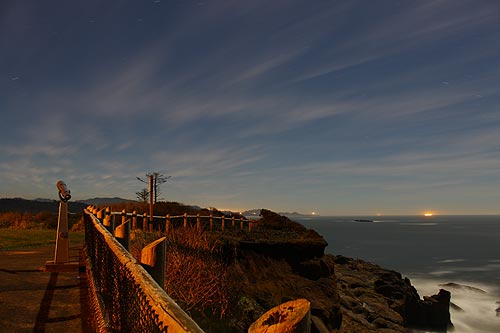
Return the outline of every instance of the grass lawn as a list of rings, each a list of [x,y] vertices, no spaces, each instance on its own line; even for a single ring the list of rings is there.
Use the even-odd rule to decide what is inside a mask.
[[[23,230],[7,229],[0,229],[0,250],[4,250],[18,248],[34,247],[38,246],[55,244],[56,233],[56,229],[44,229],[40,230],[32,229]],[[70,232],[69,236],[70,238],[70,245],[83,242],[84,236],[84,232]]]

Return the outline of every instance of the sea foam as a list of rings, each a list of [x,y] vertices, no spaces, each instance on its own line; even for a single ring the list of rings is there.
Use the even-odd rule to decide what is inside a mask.
[[[459,308],[450,307],[451,319],[455,329],[453,333],[496,333],[500,332],[500,317],[496,317],[496,310],[500,305],[496,303],[500,300],[500,290],[494,286],[481,283],[466,281],[448,281],[436,279],[411,278],[412,283],[417,289],[420,295],[432,295],[437,293],[441,289],[445,289],[451,291],[451,302]],[[457,283],[458,287],[451,288],[443,285],[451,282]]]

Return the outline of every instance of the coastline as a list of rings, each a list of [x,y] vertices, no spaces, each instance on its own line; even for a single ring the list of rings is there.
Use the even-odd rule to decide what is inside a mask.
[[[236,265],[243,274],[240,280],[240,289],[245,291],[244,297],[266,310],[286,301],[301,298],[308,299],[311,303],[311,314],[328,328],[329,332],[345,333],[350,332],[405,332],[410,328],[426,329],[438,332],[445,332],[451,326],[449,308],[450,294],[444,289],[421,298],[409,280],[397,272],[366,261],[325,253],[328,244],[325,240],[324,235],[315,228],[309,228],[288,218],[266,210],[262,210],[257,232],[249,234],[250,239],[235,239],[238,250]]]
[[[466,286],[470,286],[485,290],[488,294],[482,295],[451,289],[451,302],[460,306],[466,311],[458,311],[454,308],[450,308],[451,318],[455,326],[455,333],[490,333],[497,332],[500,319],[496,314],[500,299],[500,260],[494,250],[500,240],[500,215],[455,215],[426,217],[418,216],[397,216],[389,217],[363,216],[363,218],[373,218],[376,223],[347,223],[353,217],[324,217],[313,220],[297,220],[307,226],[318,230],[328,241],[327,253],[342,254],[355,258],[360,258],[400,272],[410,278],[420,295],[429,295],[438,291],[441,285],[451,282]]]

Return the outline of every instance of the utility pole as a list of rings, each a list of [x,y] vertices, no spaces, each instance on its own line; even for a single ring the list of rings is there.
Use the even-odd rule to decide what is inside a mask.
[[[149,175],[149,180],[148,184],[149,186],[150,202],[149,208],[150,214],[149,221],[152,222],[153,220],[153,190],[154,186],[153,182],[154,180],[154,175]]]

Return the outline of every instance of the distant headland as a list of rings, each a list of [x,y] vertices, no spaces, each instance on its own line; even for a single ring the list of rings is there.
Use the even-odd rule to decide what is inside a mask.
[[[315,217],[319,216],[318,214],[314,213],[308,214],[296,212],[278,212],[277,214],[288,217]],[[241,215],[249,217],[258,216],[260,215],[261,209],[250,209],[252,210],[247,210],[242,212]]]

